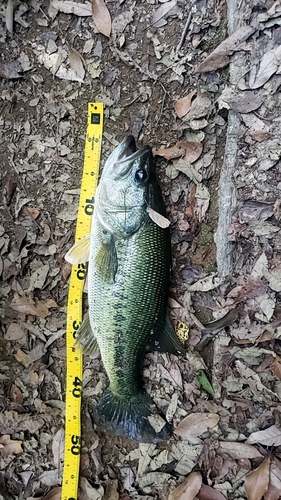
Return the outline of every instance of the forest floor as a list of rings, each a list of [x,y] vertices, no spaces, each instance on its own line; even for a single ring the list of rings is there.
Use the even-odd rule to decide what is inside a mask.
[[[0,500],[60,500],[63,465],[66,355],[65,338],[68,286],[71,267],[63,257],[73,244],[82,173],[88,102],[103,102],[105,110],[101,165],[124,136],[133,133],[139,145],[148,144],[153,148],[159,179],[171,225],[173,272],[169,305],[172,320],[179,329],[180,321],[189,326],[185,358],[159,353],[147,354],[144,368],[144,386],[176,431],[168,444],[139,444],[120,437],[109,437],[96,428],[90,414],[108,383],[99,356],[84,356],[82,413],[82,446],[79,500],[188,500],[259,499],[276,500],[281,497],[281,231],[280,160],[281,10],[280,1],[259,0],[235,2],[220,0],[185,2],[178,0],[104,1],[93,0],[94,20],[90,2],[30,0],[16,3],[10,0],[0,4],[0,179],[1,183],[0,222],[1,327],[0,351]],[[203,323],[225,318],[203,334]],[[186,24],[187,30],[179,45]]]

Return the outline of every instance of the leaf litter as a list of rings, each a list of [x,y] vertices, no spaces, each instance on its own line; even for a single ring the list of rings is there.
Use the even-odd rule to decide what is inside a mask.
[[[85,392],[82,411],[83,449],[79,498],[141,499],[192,498],[221,500],[232,495],[241,498],[278,498],[276,491],[280,491],[281,469],[278,458],[281,390],[280,325],[279,201],[279,120],[277,92],[280,69],[278,38],[279,2],[269,2],[266,10],[245,13],[245,26],[223,35],[223,7],[196,1],[181,49],[176,52],[180,30],[184,30],[189,11],[178,2],[151,3],[146,6],[98,1],[84,3],[53,0],[47,9],[41,1],[18,5],[8,2],[0,13],[8,31],[0,30],[4,51],[0,68],[3,183],[6,191],[1,207],[0,260],[3,323],[0,342],[1,370],[0,461],[4,492],[21,499],[24,487],[30,499],[57,500],[61,495],[61,486],[64,414],[65,352],[64,335],[69,272],[63,257],[72,244],[77,208],[84,143],[86,105],[91,94],[105,103],[104,159],[124,134],[135,132],[141,143],[153,146],[172,233],[173,271],[171,292],[175,298],[171,312],[172,321],[184,324],[183,337],[188,353],[182,359],[159,353],[149,354],[143,367],[146,388],[176,431],[173,440],[160,446],[140,445],[99,433],[91,419],[94,407],[107,383],[99,357],[85,358]],[[234,175],[237,203],[226,235],[232,246],[233,271],[223,280],[216,264],[216,238],[219,198],[219,174],[227,160],[224,150],[226,140],[236,137],[226,127],[232,112],[241,116],[238,153]],[[229,320],[219,324],[220,334],[211,334],[205,347],[196,350],[205,329],[229,314]],[[236,82],[233,66],[237,60],[244,71]],[[229,80],[222,74],[230,68]]]

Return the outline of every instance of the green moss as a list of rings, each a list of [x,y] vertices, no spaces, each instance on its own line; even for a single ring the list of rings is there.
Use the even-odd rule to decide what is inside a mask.
[[[218,27],[214,33],[214,34],[211,39],[205,41],[203,45],[203,49],[209,53],[210,53],[223,41],[227,38],[227,21],[223,21]]]
[[[208,247],[208,246],[214,242],[213,234],[213,230],[212,229],[208,224],[204,223],[202,223],[198,237],[198,247],[203,250]]]

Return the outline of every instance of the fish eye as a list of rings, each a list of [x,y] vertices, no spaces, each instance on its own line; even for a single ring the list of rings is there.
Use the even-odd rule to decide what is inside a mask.
[[[135,180],[138,182],[142,182],[146,180],[147,178],[147,174],[146,170],[141,168],[142,169],[138,169],[135,173]]]

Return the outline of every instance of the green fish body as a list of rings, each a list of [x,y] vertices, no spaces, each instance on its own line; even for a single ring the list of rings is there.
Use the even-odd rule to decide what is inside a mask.
[[[144,391],[142,385],[142,364],[145,353],[149,350],[169,351],[175,354],[183,353],[183,349],[175,334],[167,315],[166,309],[171,259],[169,229],[161,227],[151,217],[148,208],[165,220],[165,209],[160,189],[157,183],[151,149],[146,146],[137,151],[134,140],[130,135],[113,152],[105,164],[99,185],[96,192],[95,203],[90,240],[90,249],[88,275],[89,318],[86,326],[81,326],[79,341],[86,352],[91,352],[97,342],[105,369],[109,379],[109,387],[96,407],[95,420],[106,432],[125,436],[140,442],[155,442],[168,439],[171,434],[171,427],[167,422],[158,434],[149,422],[152,401]]]

